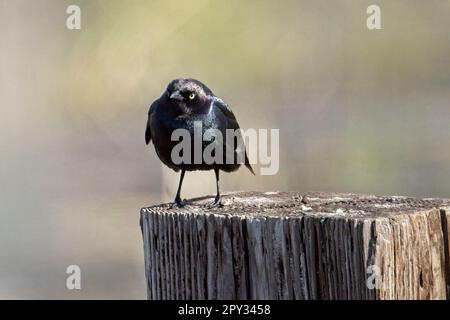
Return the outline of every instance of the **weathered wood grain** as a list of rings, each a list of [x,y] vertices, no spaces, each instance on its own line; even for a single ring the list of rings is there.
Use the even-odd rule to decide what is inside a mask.
[[[449,237],[450,199],[419,199],[403,197],[382,197],[348,194],[310,193],[306,194],[275,192],[267,193],[241,192],[224,195],[224,208],[208,209],[202,206],[212,199],[194,199],[184,208],[171,209],[167,204],[143,208],[141,212],[141,226],[143,235],[145,268],[148,299],[371,299],[445,299],[450,297]]]

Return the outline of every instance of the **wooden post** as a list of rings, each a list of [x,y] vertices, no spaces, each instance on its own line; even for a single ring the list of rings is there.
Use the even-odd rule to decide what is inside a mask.
[[[184,208],[170,209],[167,204],[144,208],[141,212],[141,225],[144,239],[145,269],[149,299],[445,299],[449,296],[449,238],[450,200],[438,199],[421,199],[402,197],[381,197],[351,194],[311,193],[303,195],[297,193],[273,192],[264,193],[251,192],[229,193],[223,197],[224,208],[208,209],[201,207],[212,199],[196,199]]]

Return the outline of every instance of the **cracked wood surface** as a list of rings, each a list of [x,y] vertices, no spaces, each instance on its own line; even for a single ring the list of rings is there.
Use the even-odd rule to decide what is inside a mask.
[[[208,209],[204,207],[212,198],[191,199],[187,207],[171,209],[167,203],[141,209],[141,225],[144,243],[145,269],[149,299],[446,299],[449,295],[449,233],[447,223],[450,218],[450,199],[423,199],[395,196],[382,197],[366,195],[315,192],[304,194],[289,192],[236,192],[223,195],[224,208]]]

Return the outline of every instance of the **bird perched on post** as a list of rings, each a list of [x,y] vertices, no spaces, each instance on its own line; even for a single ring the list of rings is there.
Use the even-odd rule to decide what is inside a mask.
[[[219,184],[219,171],[231,172],[237,170],[243,163],[254,174],[253,170],[249,162],[239,129],[239,125],[230,107],[222,100],[214,95],[210,89],[198,80],[181,78],[171,81],[165,91],[160,98],[153,102],[149,109],[147,125],[145,135],[146,145],[152,140],[159,159],[170,168],[177,172],[181,170],[178,188],[173,206],[183,207],[186,202],[181,200],[180,194],[184,176],[186,171],[207,170],[215,170],[217,194],[210,207],[221,207]],[[182,150],[183,161],[175,161],[173,152],[178,142],[173,137],[173,132],[181,128],[191,139],[188,150]],[[213,162],[204,159],[203,155],[210,142],[202,139],[211,128],[213,132],[219,132],[223,137],[214,136],[210,139],[220,146],[211,153],[216,158]],[[234,130],[238,135],[227,139],[227,130]],[[183,153],[194,150],[193,154],[187,155]],[[194,141],[200,137],[202,142]],[[197,130],[201,127],[200,136]],[[232,157],[227,158],[231,153]]]

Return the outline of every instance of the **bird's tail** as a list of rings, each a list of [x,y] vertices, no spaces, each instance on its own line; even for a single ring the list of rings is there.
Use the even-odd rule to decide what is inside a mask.
[[[256,175],[250,163],[249,162],[247,155],[247,153],[245,153],[245,165],[250,171],[253,175]]]

